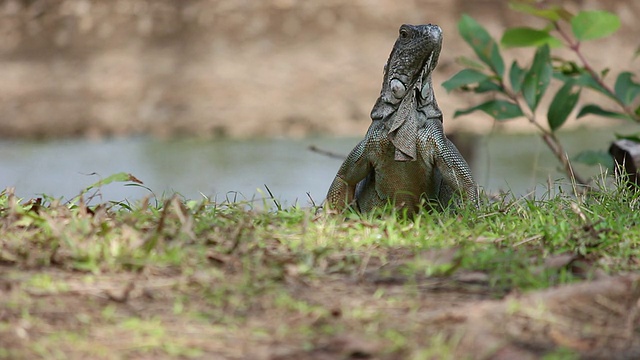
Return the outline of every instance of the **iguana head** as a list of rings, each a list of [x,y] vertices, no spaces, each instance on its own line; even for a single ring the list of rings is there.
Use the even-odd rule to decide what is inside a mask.
[[[423,86],[427,81],[437,63],[442,43],[442,31],[438,25],[405,25],[400,26],[398,37],[384,69],[384,75],[382,89],[378,101],[372,110],[371,117],[375,120],[382,119],[397,109],[397,106],[407,94],[412,95],[410,90],[417,89],[421,91]]]
[[[433,111],[429,110],[425,112],[440,114],[432,94],[431,73],[437,64],[442,44],[442,31],[438,25],[404,25],[400,26],[399,34],[385,67],[381,93],[371,112],[371,119],[376,120],[384,120],[387,124],[390,139],[396,147],[396,160],[404,161],[415,160],[415,140],[417,125],[418,108],[425,108],[432,104]]]

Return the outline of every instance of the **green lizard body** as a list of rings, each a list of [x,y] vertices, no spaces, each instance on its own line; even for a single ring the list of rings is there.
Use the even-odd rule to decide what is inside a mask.
[[[436,66],[442,43],[442,31],[437,25],[403,25],[400,29],[400,34],[386,65],[381,93],[371,113],[372,123],[365,137],[351,152],[340,168],[328,192],[327,204],[330,209],[341,210],[348,206],[354,206],[358,211],[366,212],[390,203],[411,213],[418,211],[423,202],[436,203],[447,206],[456,192],[475,205],[477,201],[477,187],[468,165],[457,149],[446,137],[443,130],[442,115],[433,92],[431,73]]]

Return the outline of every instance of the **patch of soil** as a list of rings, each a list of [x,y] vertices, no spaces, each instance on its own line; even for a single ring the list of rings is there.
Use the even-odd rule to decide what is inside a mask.
[[[179,275],[165,269],[147,269],[140,273],[108,274],[95,276],[57,269],[21,270],[4,266],[0,299],[0,353],[25,358],[64,356],[69,359],[92,358],[163,358],[192,356],[222,359],[396,359],[428,354],[429,349],[449,349],[449,356],[477,359],[534,359],[561,348],[573,351],[588,359],[618,359],[637,358],[640,353],[640,276],[624,276],[560,287],[532,293],[506,295],[492,288],[481,276],[433,277],[397,276],[393,282],[380,282],[377,274],[388,273],[385,268],[371,262],[362,277],[340,274],[309,278],[290,270],[279,283],[247,296],[233,289],[242,274],[226,271],[222,279],[205,270],[189,275]],[[49,286],[34,286],[33,277],[49,279]],[[399,253],[389,265],[400,265],[404,257]]]

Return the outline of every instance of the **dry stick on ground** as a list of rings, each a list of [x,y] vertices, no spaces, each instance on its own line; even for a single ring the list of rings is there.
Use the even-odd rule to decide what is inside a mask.
[[[138,279],[137,280],[138,276],[137,275],[134,279],[130,280],[120,294],[118,294],[114,292],[109,290],[105,291],[106,296],[111,300],[118,303],[126,303],[128,300],[131,293],[134,289],[135,287],[135,283]]]

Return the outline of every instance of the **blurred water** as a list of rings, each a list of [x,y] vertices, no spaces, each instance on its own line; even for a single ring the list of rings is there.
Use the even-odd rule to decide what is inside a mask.
[[[300,140],[282,139],[237,141],[229,140],[202,140],[186,139],[165,141],[145,138],[133,138],[102,141],[75,140],[35,142],[29,141],[0,141],[0,188],[15,187],[17,195],[28,198],[44,194],[69,199],[91,184],[114,173],[125,172],[133,174],[159,197],[177,192],[190,199],[199,199],[202,193],[219,201],[227,199],[262,199],[267,197],[265,185],[286,205],[294,204],[309,205],[309,195],[318,203],[322,201],[341,161],[308,150],[309,144],[341,154],[347,154],[360,139],[320,137]],[[546,180],[563,178],[558,165],[537,135],[515,135],[493,134],[486,136],[461,139],[473,143],[470,153],[465,155],[472,167],[479,184],[488,190],[510,189],[517,194],[524,194],[536,187],[538,195],[546,192]],[[571,155],[583,149],[606,149],[613,138],[613,131],[581,130],[560,135]],[[101,188],[99,194],[102,200],[138,199],[150,193],[145,188],[113,183]],[[578,168],[588,175],[598,173],[596,168]]]
[[[218,140],[176,140],[166,141],[138,138],[95,142],[84,140],[33,142],[0,142],[0,187],[13,186],[19,196],[31,197],[43,194],[67,198],[75,196],[84,188],[97,181],[114,173],[125,172],[133,174],[158,196],[171,194],[177,192],[190,199],[201,198],[201,194],[214,197],[218,200],[262,198],[266,196],[265,183],[276,197],[292,205],[296,201],[306,205],[308,198],[306,193],[310,192],[315,200],[321,201],[340,162],[314,153],[306,149],[313,140],[262,140],[240,141]],[[100,192],[103,200],[137,199],[149,194],[149,190],[139,187],[125,186],[121,183],[113,183],[103,187]],[[328,147],[340,149],[339,143],[348,148],[350,141],[325,139],[321,142]]]

